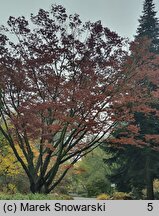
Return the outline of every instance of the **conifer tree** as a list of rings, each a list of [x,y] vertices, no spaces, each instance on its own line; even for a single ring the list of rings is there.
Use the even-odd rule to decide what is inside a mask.
[[[151,40],[150,47],[149,49],[151,52],[159,54],[159,20],[156,15],[155,6],[153,0],[145,0],[143,6],[143,13],[139,20],[139,25],[137,29],[137,32],[136,39],[146,37]],[[153,182],[155,178],[158,171],[159,162],[157,158],[156,160],[155,154],[156,155],[153,151],[149,150],[150,151],[143,151],[143,154],[140,156],[144,156],[145,158],[146,181],[147,187],[147,194],[148,198],[153,199],[154,197],[153,186]],[[136,119],[136,124],[139,124],[141,129],[140,133],[142,137],[142,134],[158,134],[159,127],[159,123],[158,121],[153,114],[151,115],[147,118],[144,117],[142,113],[138,112],[137,111],[135,121]],[[150,91],[151,91],[157,88],[155,86],[145,78],[143,82],[148,83],[147,87],[148,87]],[[156,103],[151,105],[151,106],[156,108],[157,109],[158,109],[158,105]],[[153,167],[152,164],[152,160],[153,162]],[[152,145],[151,142],[150,145]]]
[[[153,2],[153,0],[145,0],[143,7],[143,13],[140,17],[139,21],[139,25],[137,29],[137,33],[135,37],[137,38],[142,37],[149,37],[147,38],[151,40],[151,51],[157,53],[159,52],[159,21],[156,15],[157,12],[155,10],[155,5]]]
[[[153,182],[155,178],[159,178],[158,172],[159,166],[158,152],[153,150],[153,145],[150,141],[149,146],[141,149],[130,145],[129,144],[124,146],[124,150],[116,149],[108,146],[105,150],[111,152],[112,156],[113,155],[109,161],[112,165],[116,159],[118,165],[114,171],[116,171],[110,177],[111,180],[116,183],[119,190],[123,190],[128,191],[136,188],[140,192],[145,186],[147,190],[147,199],[154,199]],[[139,45],[143,45],[140,43],[144,37],[148,38],[151,41],[148,49],[152,53],[159,53],[159,22],[156,16],[155,6],[152,0],[145,0],[143,6],[143,13],[139,20],[139,26],[137,29],[137,33],[135,37],[135,41],[139,41]],[[140,130],[139,137],[142,141],[144,136],[147,134],[154,135],[158,135],[159,127],[159,120],[152,114],[147,117],[141,112],[137,111],[134,115],[134,124],[139,126]],[[158,87],[152,83],[145,77],[142,81],[142,85],[149,89],[150,92],[156,89]],[[158,111],[158,105],[155,103],[149,105],[153,108],[156,108]],[[123,138],[123,135],[119,135],[117,132],[115,137],[119,136]],[[115,157],[113,152],[115,151]],[[132,57],[134,55],[132,52]],[[105,161],[108,163],[108,160]]]

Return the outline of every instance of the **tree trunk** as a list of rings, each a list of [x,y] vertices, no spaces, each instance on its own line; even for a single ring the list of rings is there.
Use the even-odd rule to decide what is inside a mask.
[[[147,179],[147,200],[154,200],[154,196],[153,183],[153,179],[150,175],[149,179]]]
[[[154,200],[154,193],[153,186],[153,182],[154,178],[153,180],[152,172],[150,168],[151,164],[150,166],[150,157],[151,156],[147,155],[146,160],[146,188],[147,194],[145,195],[147,195],[146,199],[149,200]]]
[[[30,190],[34,195],[35,193],[48,194],[49,192],[49,191],[46,185],[45,184],[41,185],[43,184],[34,183],[30,183]]]

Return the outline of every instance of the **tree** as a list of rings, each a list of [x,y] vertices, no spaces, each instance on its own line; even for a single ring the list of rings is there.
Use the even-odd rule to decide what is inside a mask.
[[[6,141],[2,136],[2,134],[0,134],[0,169],[0,178],[1,190],[3,191],[8,190],[10,186],[16,186],[13,183],[13,181],[19,174],[21,170],[21,166],[20,165],[17,161],[13,153],[12,154],[12,149],[8,145]]]
[[[96,196],[103,193],[111,193],[111,188],[109,180],[105,176],[110,172],[109,167],[106,167],[103,161],[103,157],[105,157],[105,152],[100,149],[101,148],[97,148],[84,157],[78,162],[72,171],[72,181],[73,191],[87,194],[88,197],[95,196]]]
[[[143,15],[140,17],[139,22],[139,26],[137,30],[137,33],[136,38],[139,38],[146,37],[150,39],[151,43],[149,47],[150,52],[157,53],[158,55],[159,51],[159,21],[157,17],[156,16],[155,6],[153,2],[153,0],[145,0],[144,4]],[[149,183],[147,183],[147,193],[148,199],[149,198],[153,199],[154,195],[153,188],[153,183],[154,179],[158,173],[158,162],[159,162],[154,151],[150,152],[145,151],[144,153],[143,151],[143,157],[147,157],[146,162],[148,170],[146,176],[148,182],[149,180]],[[147,118],[142,113],[138,112],[135,113],[136,124],[140,124],[141,132],[143,134],[158,134],[159,122],[157,118],[155,117],[153,113]],[[149,91],[155,90],[157,88],[156,84],[151,83],[151,81],[146,78],[144,78],[144,82],[146,82],[149,89]],[[151,103],[152,107],[157,109],[159,108],[157,103]],[[153,171],[150,164],[153,163],[154,169],[153,167]],[[155,163],[154,161],[155,158]]]
[[[127,89],[125,89],[125,93],[123,92],[120,98],[115,102],[119,104],[118,112],[115,113],[116,118],[121,119],[121,123],[116,127],[119,132],[113,141],[114,145],[122,148],[123,144],[125,149],[125,155],[132,157],[126,161],[133,161],[138,154],[138,163],[143,162],[142,166],[136,165],[135,168],[139,170],[144,168],[144,173],[140,171],[141,176],[143,180],[143,186],[146,185],[147,191],[147,199],[154,199],[153,184],[154,179],[158,176],[159,163],[157,155],[156,150],[158,150],[158,133],[159,125],[158,106],[158,79],[156,79],[159,73],[158,56],[149,51],[150,49],[151,43],[147,44],[138,41],[133,43],[133,49],[131,53],[130,59],[128,60],[129,64],[133,58],[141,59],[142,64],[138,66],[137,71],[133,71],[134,75],[132,80],[131,78],[127,84]],[[135,169],[133,168],[135,163],[131,163],[131,167],[127,167],[127,171]],[[137,183],[135,176],[135,171],[133,176],[131,173],[131,183],[133,178]],[[134,148],[128,147],[128,145],[136,146],[139,148]],[[132,154],[131,153],[127,155],[130,151],[131,148]]]
[[[105,159],[104,160],[106,164],[111,167],[110,168],[111,172],[107,176],[108,179],[112,182],[116,184],[116,189],[119,191],[127,192],[131,192],[135,200],[136,199],[141,199],[145,196],[143,196],[143,191],[147,186],[147,180],[148,168],[151,168],[151,175],[152,173],[154,179],[157,179],[159,176],[158,174],[159,168],[158,151],[153,150],[149,149],[147,153],[146,149],[137,147],[137,146],[126,144],[125,143],[123,148],[119,148],[118,146],[112,146],[110,143],[108,146],[104,146],[104,150],[106,151],[109,156],[110,154],[109,158]],[[151,158],[149,166],[147,166],[147,158],[148,154],[150,158]],[[151,185],[153,188],[153,181]]]
[[[115,95],[123,85],[122,79],[123,75],[121,68],[125,53],[123,49],[124,40],[115,33],[102,26],[100,20],[94,23],[88,22],[83,25],[77,14],[68,16],[65,10],[62,6],[53,5],[50,12],[40,9],[37,15],[31,15],[31,19],[33,30],[29,29],[29,22],[23,17],[14,18],[10,17],[8,21],[8,27],[2,27],[1,39],[0,60],[0,69],[1,105],[0,111],[1,117],[1,123],[0,130],[10,145],[17,159],[21,164],[27,175],[30,183],[30,190],[34,193],[48,193],[56,187],[64,177],[69,169],[82,157],[97,146],[113,127],[115,122],[110,121],[111,103]],[[65,164],[65,168],[59,176],[58,172]],[[33,145],[37,150],[36,155],[33,149]],[[20,154],[17,150],[17,146],[21,149]]]
[[[138,38],[147,37],[151,40],[151,44],[150,49],[151,51],[159,53],[159,21],[157,17],[156,16],[155,6],[153,2],[153,0],[146,0],[144,1],[143,10],[143,14],[144,15],[140,16],[139,22],[139,26],[137,29],[137,33],[135,37]]]
[[[115,172],[116,174],[124,170],[124,177],[118,180],[120,183],[123,179],[129,179],[132,186],[135,185],[135,187],[139,186],[140,190],[141,189],[146,186],[147,188],[147,199],[154,199],[153,184],[154,178],[158,178],[159,161],[157,156],[157,152],[153,148],[152,140],[149,140],[149,147],[144,147],[141,149],[128,145],[136,142],[125,135],[116,135],[124,139],[125,147],[124,151],[118,151],[118,157],[122,156],[121,157],[121,166],[118,167]],[[138,78],[134,79],[134,82],[139,83],[143,89],[146,89],[145,93],[141,93],[141,89],[135,94],[137,95],[141,94],[140,96],[143,100],[143,106],[142,110],[139,109],[132,114],[134,119],[133,122],[132,129],[137,131],[141,135],[136,136],[137,140],[139,137],[143,141],[145,136],[154,136],[158,135],[159,122],[158,118],[153,110],[159,108],[157,100],[149,102],[144,101],[145,96],[144,95],[146,93],[148,98],[151,94],[150,92],[156,91],[158,87],[157,86],[157,82],[155,80],[155,76],[158,77],[157,72],[154,73],[155,69],[154,67],[152,71],[153,59],[150,64],[146,61],[144,66],[140,73],[140,81],[137,81]],[[147,48],[150,52],[155,53],[159,53],[159,22],[156,16],[155,6],[152,0],[145,0],[143,8],[143,14],[139,20],[139,25],[135,39],[135,43],[141,51],[141,46],[148,46]],[[151,41],[147,43],[140,43],[145,38]],[[125,154],[125,164],[124,168],[122,162],[123,158],[123,154]],[[133,59],[135,54],[136,55],[133,50],[131,54]],[[143,55],[140,55],[139,58],[143,58],[143,61],[145,61]],[[135,177],[140,175],[140,181]],[[149,108],[149,115],[146,114]],[[129,121],[125,127],[129,126]],[[127,131],[122,130],[123,134]],[[158,66],[156,66],[156,70],[158,70]],[[146,71],[145,75],[142,71]],[[138,162],[136,160],[138,154]],[[132,102],[137,103],[137,100]],[[151,72],[153,74],[147,74]],[[127,139],[127,145],[125,144]],[[141,166],[141,160],[143,164]],[[147,67],[148,63],[150,65]],[[136,129],[134,126],[137,126]],[[137,164],[140,163],[140,166]]]

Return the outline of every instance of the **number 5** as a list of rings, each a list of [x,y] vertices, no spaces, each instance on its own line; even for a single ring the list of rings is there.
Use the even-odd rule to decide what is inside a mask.
[[[148,203],[147,209],[148,211],[152,211],[153,209],[153,203]]]

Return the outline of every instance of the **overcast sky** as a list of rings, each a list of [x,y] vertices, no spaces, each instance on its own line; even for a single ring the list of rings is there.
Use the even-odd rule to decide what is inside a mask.
[[[49,9],[51,4],[55,4],[54,3],[63,5],[67,10],[69,14],[72,13],[76,13],[80,15],[82,21],[86,21],[90,20],[93,21],[102,20],[103,25],[110,28],[112,30],[117,32],[120,36],[128,37],[132,39],[138,25],[138,19],[141,14],[143,7],[143,0],[0,0],[0,24],[5,24],[9,16],[18,16],[23,15],[29,17],[30,13],[36,13],[39,8]],[[156,10],[159,11],[159,0],[153,0],[156,5]],[[158,15],[159,18],[159,12]]]

